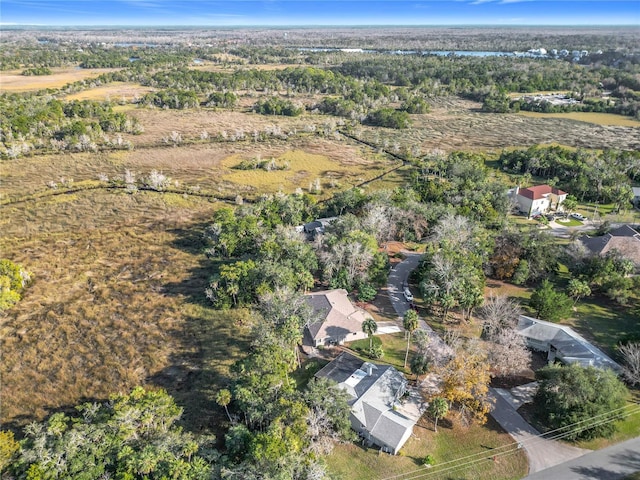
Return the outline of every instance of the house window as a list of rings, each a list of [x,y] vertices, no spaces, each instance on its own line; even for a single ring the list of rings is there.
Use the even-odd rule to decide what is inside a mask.
[[[357,334],[357,332],[354,332],[353,335],[356,336]]]

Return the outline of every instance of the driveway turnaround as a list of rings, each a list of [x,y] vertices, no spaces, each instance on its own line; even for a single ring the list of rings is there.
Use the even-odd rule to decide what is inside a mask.
[[[589,453],[581,457],[528,476],[524,480],[615,480],[622,479],[636,472],[640,472],[640,437],[635,438],[607,448]]]
[[[494,403],[491,415],[524,449],[529,459],[529,473],[535,473],[563,463],[584,455],[591,451],[566,445],[560,442],[542,437],[540,433],[522,418],[508,401],[503,398],[495,389],[490,388],[489,393]],[[556,479],[552,476],[542,476],[538,478]]]

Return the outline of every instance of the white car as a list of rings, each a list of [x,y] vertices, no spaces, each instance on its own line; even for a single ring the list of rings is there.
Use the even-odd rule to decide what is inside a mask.
[[[403,294],[404,297],[407,302],[412,302],[414,298],[408,287],[404,289]]]
[[[578,213],[573,213],[569,216],[573,218],[581,221],[585,219],[585,218],[582,214]]]

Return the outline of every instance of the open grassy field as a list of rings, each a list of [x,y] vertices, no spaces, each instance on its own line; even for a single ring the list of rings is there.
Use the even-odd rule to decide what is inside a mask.
[[[138,84],[122,82],[113,82],[106,85],[95,87],[65,96],[65,100],[69,101],[76,100],[94,100],[98,101],[111,100],[117,102],[123,100],[130,103],[136,96],[141,96],[157,89],[144,86]]]
[[[530,118],[552,118],[565,119],[601,125],[610,126],[640,127],[640,121],[626,116],[605,113],[587,112],[546,113],[522,111],[518,114]]]
[[[320,199],[331,193],[372,178],[396,166],[398,162],[376,154],[369,149],[347,140],[322,139],[314,135],[295,137],[289,141],[277,140],[255,143],[249,141],[192,145],[180,147],[160,147],[126,151],[39,156],[21,159],[17,162],[0,162],[0,174],[3,180],[3,190],[1,199],[14,198],[46,189],[48,183],[71,179],[75,182],[97,180],[99,173],[113,178],[128,169],[139,176],[146,175],[153,169],[161,171],[182,186],[198,187],[215,194],[253,196],[266,192],[293,192],[299,187],[306,191],[310,182],[320,179],[322,191],[316,198]],[[279,163],[289,163],[288,169],[268,172],[261,170],[238,170],[233,168],[243,160],[259,158],[264,159],[276,158]]]
[[[125,194],[100,191],[92,191],[41,201],[5,206],[0,221],[2,256],[20,263],[33,273],[34,282],[18,305],[5,313],[0,322],[2,395],[1,421],[9,426],[40,418],[57,409],[64,409],[88,399],[104,399],[114,392],[123,392],[138,384],[165,386],[188,411],[184,422],[197,431],[220,423],[224,415],[215,405],[215,389],[225,384],[229,366],[245,348],[246,333],[242,326],[246,311],[218,312],[208,307],[203,293],[209,273],[201,248],[200,229],[217,205],[204,200],[154,193]]]
[[[431,112],[423,115],[411,115],[413,126],[405,130],[398,130],[368,127],[361,128],[363,138],[378,145],[387,145],[392,151],[394,146],[419,149],[423,154],[435,148],[447,151],[462,150],[499,151],[503,148],[530,146],[536,144],[558,143],[576,147],[601,149],[612,148],[633,150],[640,148],[640,129],[627,126],[614,126],[598,125],[561,118],[538,118],[515,114],[497,114],[480,112],[481,103],[450,97],[431,100]]]
[[[224,133],[230,137],[242,134],[251,139],[254,130],[259,132],[276,128],[285,133],[304,130],[308,125],[320,125],[332,119],[320,116],[303,115],[298,117],[270,116],[238,111],[204,109],[182,110],[167,110],[155,108],[136,108],[128,111],[129,115],[137,118],[146,130],[140,135],[127,136],[136,146],[143,145],[155,145],[159,143],[173,131],[180,133],[184,139],[192,138],[199,139],[202,132],[207,131],[212,137]],[[256,103],[254,99],[251,104]]]
[[[0,72],[0,84],[2,87],[2,91],[14,93],[32,91],[49,88],[59,88],[69,83],[94,78],[103,73],[120,70],[116,68],[88,69],[84,69],[73,67],[66,67],[64,68],[52,68],[52,74],[43,76],[25,76],[21,75],[22,69],[18,70],[13,70]]]
[[[367,449],[359,445],[338,445],[326,459],[330,471],[340,478],[346,480],[375,480],[392,478],[396,480],[421,479],[455,480],[474,479],[493,480],[522,478],[527,472],[527,461],[523,450],[518,450],[512,438],[507,434],[490,418],[485,426],[476,425],[466,428],[445,420],[439,422],[438,433],[433,433],[433,423],[423,418],[414,429],[414,435],[410,438],[401,451],[401,455],[394,457],[387,454],[379,454],[379,450],[372,448]],[[428,469],[422,465],[422,459],[427,455],[433,455],[436,465]]]

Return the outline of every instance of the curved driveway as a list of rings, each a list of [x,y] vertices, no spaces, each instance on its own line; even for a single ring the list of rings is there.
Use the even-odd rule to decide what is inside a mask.
[[[403,316],[409,308],[409,304],[405,299],[403,295],[404,286],[408,284],[408,278],[411,272],[418,267],[422,254],[406,251],[402,251],[406,258],[401,262],[395,265],[392,269],[388,277],[387,289],[389,297],[393,307],[402,322]],[[435,358],[445,358],[452,355],[452,350],[428,324],[421,318],[419,318],[419,328],[426,331],[431,340],[431,346],[434,351]]]

